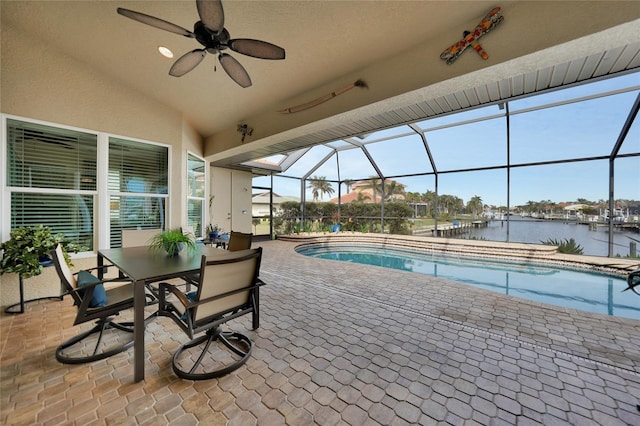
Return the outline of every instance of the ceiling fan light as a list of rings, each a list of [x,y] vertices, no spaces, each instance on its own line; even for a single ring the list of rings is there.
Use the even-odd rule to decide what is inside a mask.
[[[164,46],[159,46],[158,49],[159,53],[163,56],[170,59],[174,57],[174,55],[172,51],[168,48]]]

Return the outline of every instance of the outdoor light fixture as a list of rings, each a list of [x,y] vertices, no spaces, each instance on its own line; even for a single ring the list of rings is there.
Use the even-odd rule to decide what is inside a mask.
[[[243,143],[244,143],[246,135],[251,136],[254,129],[250,127],[246,124],[239,124],[236,130],[242,134],[241,141]]]

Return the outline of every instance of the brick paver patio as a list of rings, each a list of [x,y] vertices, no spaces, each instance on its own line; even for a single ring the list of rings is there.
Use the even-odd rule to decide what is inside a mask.
[[[133,383],[132,350],[89,365],[62,365],[55,360],[54,351],[57,345],[82,329],[71,325],[75,312],[70,300],[30,303],[24,315],[3,315],[0,319],[2,353],[1,366],[1,424],[180,424],[292,425],[511,424],[639,425],[640,417],[640,321],[598,315],[534,303],[427,276],[369,266],[304,257],[293,252],[294,242],[271,241],[254,244],[265,247],[261,277],[269,284],[261,290],[261,328],[251,332],[249,316],[234,321],[231,326],[254,339],[254,353],[245,366],[222,378],[197,383],[176,378],[171,369],[171,355],[186,338],[168,318],[159,318],[148,325],[146,336],[147,361],[145,382]]]

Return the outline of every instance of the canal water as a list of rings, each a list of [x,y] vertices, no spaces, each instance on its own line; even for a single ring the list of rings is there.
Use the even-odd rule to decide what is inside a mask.
[[[549,239],[560,241],[573,238],[583,249],[583,255],[608,256],[608,226],[600,226],[593,228],[587,225],[558,221],[538,220],[516,216],[511,216],[509,226],[509,242],[538,243],[545,242]],[[469,233],[463,234],[459,238],[485,239],[492,241],[506,241],[507,235],[507,224],[506,220],[493,220],[484,228],[472,228]],[[627,256],[630,251],[630,243],[640,240],[640,234],[626,230],[614,229],[614,255]],[[640,252],[640,244],[636,243],[638,250]]]

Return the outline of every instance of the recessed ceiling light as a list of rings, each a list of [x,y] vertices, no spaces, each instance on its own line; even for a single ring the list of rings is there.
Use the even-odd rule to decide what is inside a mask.
[[[163,46],[159,46],[158,49],[158,50],[162,56],[169,58],[173,58],[173,52],[168,48]]]

